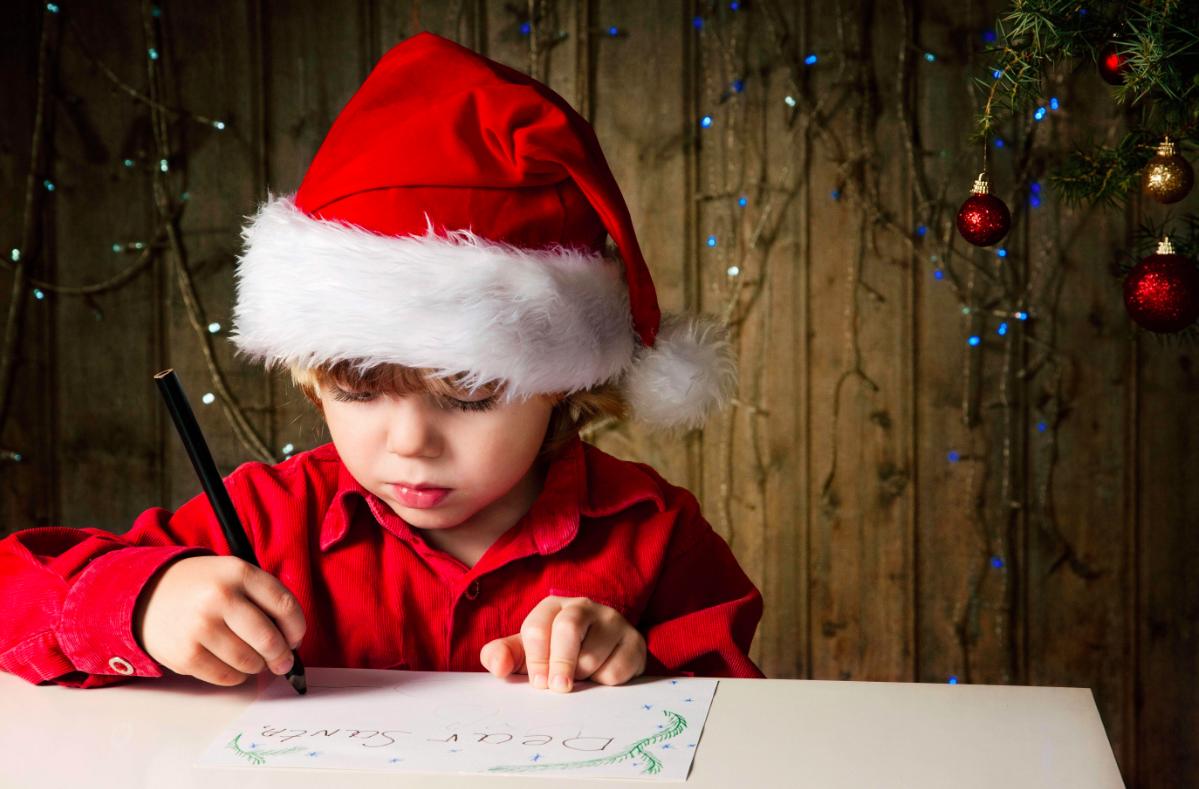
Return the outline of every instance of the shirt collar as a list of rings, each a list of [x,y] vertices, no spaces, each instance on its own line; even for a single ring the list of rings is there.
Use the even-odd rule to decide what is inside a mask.
[[[653,501],[660,512],[666,508],[658,480],[638,465],[617,459],[575,437],[556,454],[547,469],[542,490],[529,511],[521,520],[512,539],[531,539],[531,547],[539,554],[553,553],[571,542],[577,534],[582,517],[599,517],[613,515],[644,501]],[[337,490],[322,522],[320,537],[321,552],[329,552],[348,536],[357,510],[364,505],[378,524],[403,541],[424,545],[417,532],[382,500],[365,488],[351,474],[330,444],[337,459],[338,473]]]

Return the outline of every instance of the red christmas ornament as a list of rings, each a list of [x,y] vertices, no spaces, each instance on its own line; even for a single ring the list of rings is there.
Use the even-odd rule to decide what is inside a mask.
[[[1011,228],[1011,216],[1008,208],[1002,200],[990,193],[990,186],[985,172],[978,176],[974,184],[971,196],[962,204],[957,216],[956,225],[961,235],[971,244],[982,247],[993,245],[1002,239]]]
[[[1118,51],[1116,42],[1112,41],[1106,44],[1100,51],[1098,61],[1098,67],[1101,77],[1110,84],[1117,86],[1123,84],[1125,74],[1129,68],[1128,57]]]
[[[1145,329],[1160,333],[1178,332],[1194,323],[1199,317],[1199,268],[1186,256],[1175,253],[1171,243],[1166,237],[1160,243],[1155,254],[1149,255],[1134,267],[1124,281],[1124,297],[1126,308],[1131,318]]]

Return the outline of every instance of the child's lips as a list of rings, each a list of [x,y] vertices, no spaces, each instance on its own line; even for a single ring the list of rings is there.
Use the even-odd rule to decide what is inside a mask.
[[[398,500],[406,506],[418,509],[423,509],[435,507],[445,499],[452,489],[446,488],[421,486],[415,487],[402,483],[390,483],[389,485]]]

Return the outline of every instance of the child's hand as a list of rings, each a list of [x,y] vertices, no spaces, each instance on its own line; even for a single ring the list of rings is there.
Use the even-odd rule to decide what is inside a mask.
[[[504,677],[514,672],[528,674],[535,688],[548,688],[569,693],[575,679],[590,679],[601,684],[614,685],[621,684],[643,673],[646,663],[646,644],[641,634],[615,609],[581,597],[571,598],[548,596],[533,609],[523,622],[520,633],[491,641],[480,652],[481,663],[494,675]]]
[[[200,556],[181,559],[169,565],[141,591],[133,615],[133,630],[136,640],[151,657],[175,673],[191,675],[212,684],[228,686],[238,684],[269,666],[271,671],[282,676],[292,665],[291,646],[300,643],[306,628],[303,612],[295,597],[276,577],[234,556]]]

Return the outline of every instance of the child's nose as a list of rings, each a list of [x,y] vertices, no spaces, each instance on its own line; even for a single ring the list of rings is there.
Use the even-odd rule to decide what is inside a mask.
[[[388,422],[387,448],[391,453],[409,456],[434,456],[440,453],[441,438],[435,416],[421,398],[409,396],[397,399],[393,405]]]

